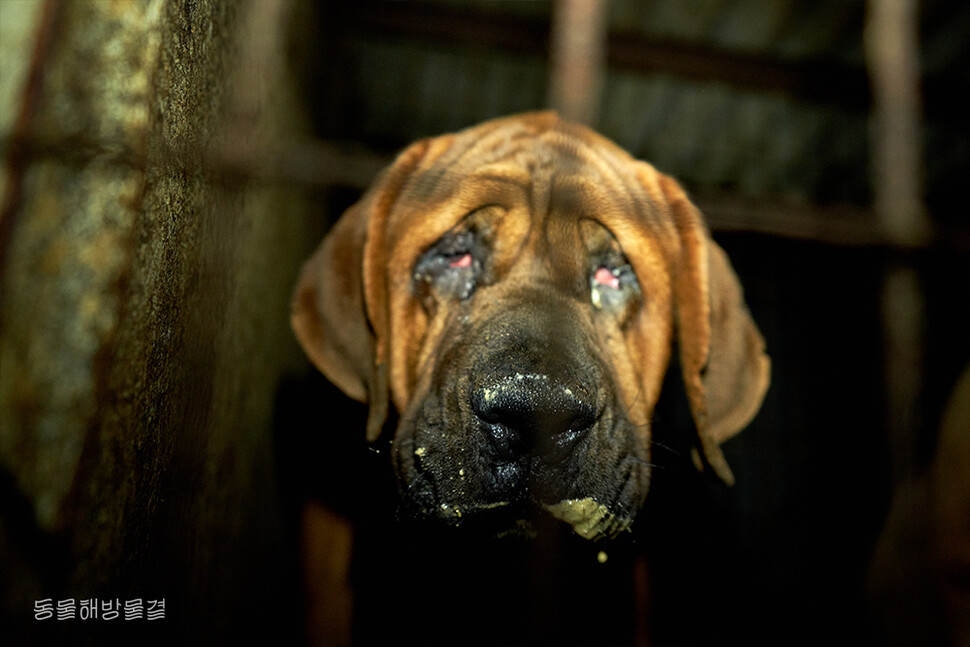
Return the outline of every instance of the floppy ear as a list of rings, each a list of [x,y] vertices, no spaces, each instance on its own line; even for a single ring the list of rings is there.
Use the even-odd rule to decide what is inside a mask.
[[[735,481],[719,445],[737,433],[748,424],[760,407],[770,380],[770,361],[765,352],[764,340],[752,319],[743,298],[741,286],[725,253],[710,237],[699,212],[676,182],[666,176],[661,183],[674,217],[681,245],[674,284],[675,315],[683,376],[704,459],[721,479],[730,485]]]
[[[313,364],[333,383],[351,398],[368,404],[367,439],[373,441],[378,437],[386,419],[389,399],[385,363],[387,352],[387,304],[386,279],[380,260],[386,259],[384,234],[388,216],[403,186],[426,150],[426,142],[419,142],[406,149],[389,168],[385,169],[363,197],[344,213],[303,268],[292,301],[291,324],[300,343]]]

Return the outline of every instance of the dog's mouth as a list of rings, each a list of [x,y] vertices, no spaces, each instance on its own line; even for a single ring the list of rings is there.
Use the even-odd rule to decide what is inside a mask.
[[[556,503],[540,503],[528,500],[504,501],[480,504],[449,504],[443,503],[431,508],[424,507],[414,508],[415,501],[404,500],[398,517],[405,522],[423,523],[460,528],[465,532],[479,536],[492,536],[498,538],[533,538],[547,531],[552,524],[565,523],[579,536],[586,540],[597,541],[613,539],[630,529],[634,519],[615,514],[607,506],[590,497],[576,499],[565,499]]]
[[[630,529],[635,518],[638,479],[635,470],[629,470],[627,477],[616,479],[614,474],[583,474],[579,463],[549,464],[546,459],[535,457],[529,460],[487,462],[455,468],[446,458],[438,462],[424,460],[434,453],[440,458],[440,452],[419,448],[405,473],[399,472],[402,498],[398,513],[399,520],[412,520],[468,529],[494,536],[531,535],[552,521],[568,524],[579,537],[595,541],[613,538]],[[591,478],[603,481],[612,480],[611,485],[603,485],[599,494],[583,489],[582,482]],[[630,456],[625,462],[630,464],[638,462]]]
[[[395,436],[393,456],[402,498],[397,518],[422,520],[454,527],[477,528],[491,535],[526,534],[553,521],[570,527],[579,536],[592,541],[610,539],[629,530],[645,496],[649,480],[648,458],[644,444],[617,404],[600,399],[595,407],[577,407],[573,401],[554,392],[556,399],[546,408],[557,413],[559,419],[526,407],[521,396],[528,388],[502,400],[497,386],[494,394],[485,393],[481,399],[494,398],[490,409],[468,395],[470,389],[458,388],[433,392],[410,410]],[[556,434],[541,431],[540,416],[545,424],[553,424]]]

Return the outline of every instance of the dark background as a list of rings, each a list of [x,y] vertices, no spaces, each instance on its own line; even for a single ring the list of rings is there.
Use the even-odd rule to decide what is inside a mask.
[[[660,417],[656,438],[675,451],[657,450],[654,486],[635,538],[649,556],[652,630],[659,644],[838,642],[870,644],[886,640],[867,590],[870,560],[899,481],[925,471],[935,449],[936,431],[946,396],[969,358],[968,314],[962,303],[970,276],[960,195],[967,164],[967,128],[953,90],[966,82],[967,47],[950,40],[969,17],[955,2],[922,4],[925,200],[937,234],[927,245],[907,249],[881,237],[872,208],[870,149],[872,101],[863,49],[863,2],[777,3],[722,1],[687,10],[685,3],[610,4],[603,103],[594,127],[686,185],[708,216],[716,239],[729,253],[773,361],[773,380],[762,410],[750,426],[724,448],[739,483],[730,490],[695,473],[687,455],[689,418],[675,411]],[[295,44],[316,134],[325,140],[362,142],[372,151],[394,151],[416,138],[458,129],[492,117],[546,106],[551,4],[481,3],[340,4],[311,14],[305,29],[319,38]],[[905,430],[889,421],[899,410],[886,401],[890,326],[884,296],[887,275],[902,268],[914,272],[922,301],[911,304],[922,313],[916,399],[907,406]],[[576,573],[578,595],[623,608],[629,589],[612,596],[592,575]],[[894,464],[890,433],[904,433],[912,450]],[[483,597],[512,594],[486,579],[475,583]],[[812,231],[783,229],[792,213],[812,221]],[[737,225],[732,217],[737,204],[764,217]],[[574,628],[567,632],[577,644],[589,644],[590,635]],[[464,553],[454,556],[455,565],[468,562]]]
[[[341,398],[307,362],[289,330],[289,298],[302,261],[395,152],[410,142],[516,112],[550,107],[553,1],[326,2],[183,0],[164,3],[0,2],[0,54],[25,70],[0,116],[4,186],[0,215],[0,644],[300,644],[305,638],[300,516],[306,500],[324,501],[357,521],[358,638],[376,645],[404,637],[425,644],[631,644],[644,613],[656,644],[947,644],[925,501],[918,496],[935,456],[941,416],[954,383],[970,360],[970,232],[963,198],[970,159],[967,88],[970,65],[970,7],[959,0],[923,0],[917,12],[921,201],[928,219],[920,237],[898,236],[882,225],[872,150],[880,135],[864,35],[872,4],[857,0],[614,0],[608,3],[599,109],[589,125],[684,184],[733,262],[773,362],[772,384],[758,417],[723,448],[738,481],[731,489],[694,470],[688,452],[692,431],[676,378],[669,380],[657,417],[654,486],[633,535],[601,548],[549,527],[541,543],[484,541],[471,533],[443,534],[397,523],[386,453],[363,442],[362,408]],[[36,600],[136,598],[167,600],[165,621],[122,624],[33,619]]]

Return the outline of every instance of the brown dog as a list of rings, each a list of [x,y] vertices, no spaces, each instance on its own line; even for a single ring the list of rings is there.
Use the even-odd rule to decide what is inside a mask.
[[[525,518],[538,509],[571,525],[575,532],[589,540],[614,536],[629,529],[647,493],[650,479],[651,416],[675,345],[698,436],[697,466],[707,465],[728,484],[734,479],[718,445],[742,429],[758,410],[769,381],[770,366],[761,337],[744,304],[739,283],[723,251],[711,240],[699,213],[676,182],[585,127],[563,121],[552,113],[535,113],[491,121],[459,133],[421,141],[407,148],[338,223],[305,268],[294,298],[293,327],[312,362],[347,395],[369,405],[368,438],[377,438],[392,406],[400,417],[393,439],[393,458],[406,510],[419,517],[457,525],[492,515]]]

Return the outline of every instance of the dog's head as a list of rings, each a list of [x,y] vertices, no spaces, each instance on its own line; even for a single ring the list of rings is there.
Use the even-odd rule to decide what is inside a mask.
[[[769,361],[726,255],[710,238],[699,213],[676,182],[586,128],[563,121],[550,112],[495,120],[459,133],[418,142],[405,150],[340,221],[305,268],[294,298],[293,328],[310,358],[346,395],[369,404],[368,436],[376,439],[392,405],[400,418],[393,440],[395,466],[410,510],[456,523],[488,512],[527,505],[545,509],[589,539],[613,535],[629,527],[647,493],[650,477],[651,417],[675,346],[704,461],[727,483],[733,478],[718,445],[745,426],[758,409],[769,381]]]

